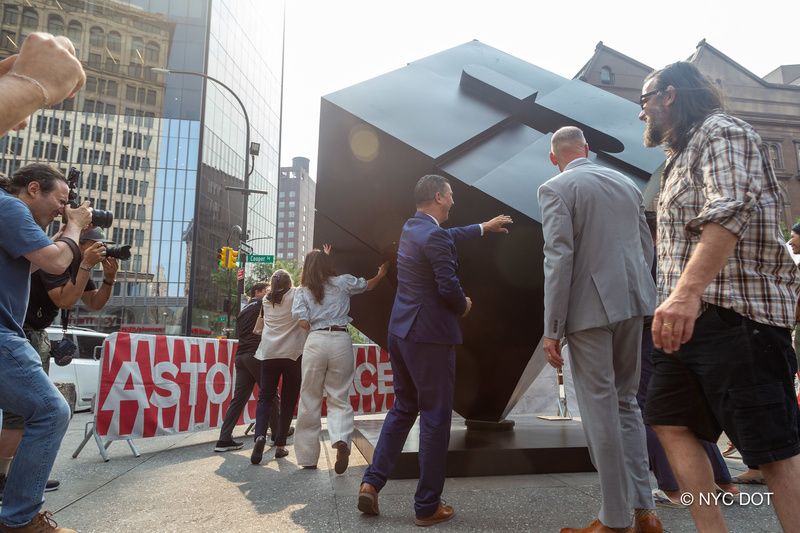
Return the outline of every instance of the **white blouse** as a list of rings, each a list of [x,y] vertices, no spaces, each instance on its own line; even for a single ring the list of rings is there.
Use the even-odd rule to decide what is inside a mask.
[[[278,359],[286,359],[297,360],[302,353],[304,344],[307,336],[307,331],[299,327],[298,321],[292,317],[292,306],[297,289],[293,287],[283,296],[281,303],[273,305],[265,296],[263,300],[263,306],[264,328],[259,346],[254,356],[257,360]]]

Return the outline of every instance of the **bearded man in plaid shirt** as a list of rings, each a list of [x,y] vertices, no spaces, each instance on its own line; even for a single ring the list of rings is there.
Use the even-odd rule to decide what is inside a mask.
[[[800,417],[792,383],[797,367],[789,330],[794,327],[800,277],[780,234],[779,221],[783,207],[781,190],[767,159],[761,152],[761,139],[750,125],[723,112],[721,96],[715,86],[690,63],[678,62],[651,74],[643,85],[640,119],[646,122],[644,145],[662,146],[668,151],[657,206],[658,305],[652,322],[654,375],[650,384],[645,417],[663,444],[682,490],[693,494],[692,514],[699,531],[723,531],[727,529],[718,505],[700,505],[700,493],[712,494],[716,491],[711,466],[697,438],[716,442],[723,429],[742,455],[745,464],[760,465],[772,494],[772,502],[784,531],[800,531]]]

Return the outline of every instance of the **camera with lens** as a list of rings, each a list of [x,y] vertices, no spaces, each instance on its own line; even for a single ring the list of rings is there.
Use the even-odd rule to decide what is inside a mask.
[[[70,340],[66,338],[62,338],[61,340],[51,342],[50,356],[58,366],[66,366],[71,362],[77,350],[77,346]]]
[[[74,167],[71,167],[67,177],[69,188],[69,195],[68,197],[70,205],[73,209],[80,205],[80,200],[78,196],[78,189],[82,173]],[[107,228],[111,226],[113,222],[113,213],[109,211],[93,208],[91,224],[96,227]],[[127,256],[130,257],[129,251]]]
[[[121,260],[129,260],[131,257],[131,245],[107,244],[106,247],[106,257],[115,258]]]

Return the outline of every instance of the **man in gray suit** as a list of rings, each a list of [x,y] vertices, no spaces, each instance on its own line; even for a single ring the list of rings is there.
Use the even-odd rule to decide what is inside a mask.
[[[545,311],[544,350],[549,363],[556,368],[562,367],[561,342],[566,335],[575,387],[591,458],[599,474],[603,500],[598,518],[584,529],[563,528],[561,532],[598,532],[625,531],[633,526],[638,533],[662,532],[650,490],[644,426],[636,398],[640,372],[640,350],[643,316],[652,314],[657,296],[650,271],[653,258],[653,243],[644,215],[641,193],[630,179],[617,172],[587,160],[589,149],[582,131],[575,127],[563,127],[552,136],[550,159],[562,172],[539,187],[538,193],[544,235]]]

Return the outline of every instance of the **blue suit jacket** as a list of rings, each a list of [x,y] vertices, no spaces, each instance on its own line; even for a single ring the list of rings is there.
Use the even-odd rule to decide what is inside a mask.
[[[413,341],[440,344],[461,344],[462,337],[458,320],[466,309],[466,299],[456,273],[458,266],[456,242],[463,239],[479,237],[482,232],[478,224],[448,229],[440,228],[428,214],[418,212],[404,224],[399,244],[397,259],[397,289],[389,325],[389,334]]]

